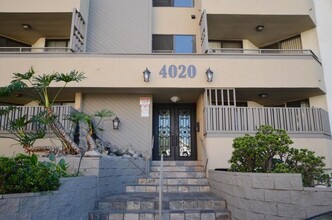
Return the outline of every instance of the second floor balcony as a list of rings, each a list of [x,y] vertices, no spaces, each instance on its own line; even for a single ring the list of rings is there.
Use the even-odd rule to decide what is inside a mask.
[[[42,1],[38,0],[33,2],[33,4],[28,4],[24,1],[20,0],[16,0],[10,1],[0,0],[0,52],[63,52],[65,51],[80,52],[84,50],[86,28],[86,23],[88,6],[87,1],[80,1],[76,0],[66,1]]]
[[[281,40],[309,30],[315,27],[315,22],[314,6],[312,0],[281,0],[277,1],[271,0],[204,0],[202,3],[202,8],[206,11],[208,32],[209,39],[248,39],[257,47],[262,47],[273,42]]]

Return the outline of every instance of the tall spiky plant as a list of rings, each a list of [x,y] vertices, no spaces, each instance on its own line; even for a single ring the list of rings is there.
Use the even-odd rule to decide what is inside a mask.
[[[58,122],[57,117],[53,112],[52,107],[62,90],[66,87],[68,83],[73,82],[79,82],[85,78],[84,73],[76,71],[72,71],[68,73],[59,73],[55,72],[50,74],[36,75],[36,74],[32,66],[27,73],[13,73],[13,79],[9,85],[0,89],[0,96],[9,95],[15,92],[29,88],[32,88],[36,93],[38,97],[39,103],[43,106],[45,110],[44,119],[49,125],[52,130],[55,134],[60,140],[63,144],[63,149],[64,153],[77,154],[81,153],[81,150],[67,133],[61,123]],[[63,84],[58,90],[56,94],[53,98],[50,98],[49,90],[52,83],[61,83]]]

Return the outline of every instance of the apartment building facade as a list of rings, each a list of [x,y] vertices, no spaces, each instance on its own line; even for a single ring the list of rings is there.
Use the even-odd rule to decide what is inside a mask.
[[[307,148],[326,158],[326,167],[332,169],[332,147],[323,66],[320,55],[315,5],[312,0],[143,0],[136,1],[130,0],[72,0],[54,1],[36,0],[28,4],[24,0],[0,1],[0,87],[9,84],[13,72],[26,72],[32,65],[37,73],[68,72],[74,69],[85,73],[86,79],[82,82],[70,84],[61,94],[57,101],[60,116],[71,108],[91,114],[101,109],[111,109],[120,120],[119,130],[113,130],[111,119],[103,124],[104,132],[98,135],[104,140],[119,147],[130,147],[153,160],[159,160],[161,151],[167,153],[166,160],[202,160],[211,168],[227,168],[232,151],[232,141],[236,137],[254,133],[260,125],[266,124],[286,130],[293,139],[295,147]],[[36,101],[23,94],[0,98],[0,105],[16,105],[34,107]],[[0,150],[0,154],[11,154],[21,151],[11,139],[0,138],[1,146],[9,146]]]

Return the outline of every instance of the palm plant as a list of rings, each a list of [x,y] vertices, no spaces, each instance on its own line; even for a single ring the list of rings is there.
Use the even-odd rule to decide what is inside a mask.
[[[44,107],[44,116],[39,119],[43,118],[44,122],[48,124],[57,137],[59,138],[63,145],[63,152],[71,154],[81,154],[81,149],[77,145],[67,133],[61,123],[58,122],[57,117],[54,113],[52,109],[53,104],[57,99],[62,90],[66,87],[68,83],[73,82],[79,82],[85,78],[83,73],[76,71],[72,71],[68,73],[59,73],[45,74],[36,76],[33,68],[31,67],[28,72],[24,73],[14,73],[13,79],[9,85],[0,89],[0,96],[9,95],[15,92],[29,88],[32,88],[37,95],[41,105]],[[63,83],[63,85],[57,90],[56,95],[50,99],[49,90],[52,83]]]
[[[96,149],[96,144],[94,138],[95,135],[96,137],[96,130],[103,131],[103,129],[99,127],[100,123],[107,118],[111,118],[115,114],[110,110],[106,109],[102,109],[102,110],[96,112],[95,114],[91,115],[80,112],[75,112],[71,114],[66,118],[71,121],[75,124],[77,124],[80,122],[86,123],[88,130],[85,137],[85,138],[88,145],[88,150],[92,150]],[[97,121],[96,123],[96,118],[100,118]]]

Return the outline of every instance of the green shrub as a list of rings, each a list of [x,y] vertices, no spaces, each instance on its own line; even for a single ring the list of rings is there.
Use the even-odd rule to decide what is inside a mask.
[[[244,137],[239,137],[234,139],[233,144],[234,151],[230,160],[231,166],[230,170],[238,172],[285,173],[302,173],[303,186],[312,186],[323,183],[323,184],[330,185],[330,179],[329,175],[323,173],[323,168],[325,165],[323,161],[324,157],[315,156],[315,153],[306,149],[297,149],[288,147],[293,142],[284,130],[280,130],[274,129],[270,126],[261,126],[254,136],[245,135]]]
[[[39,162],[36,155],[29,156],[21,154],[18,154],[15,158],[0,157],[0,194],[14,193],[37,192],[57,190],[60,185],[60,177],[65,176],[66,165],[65,165],[64,161],[60,164],[56,164],[53,162]]]

